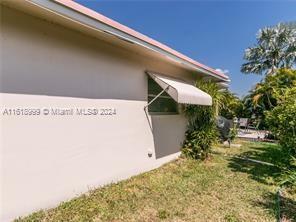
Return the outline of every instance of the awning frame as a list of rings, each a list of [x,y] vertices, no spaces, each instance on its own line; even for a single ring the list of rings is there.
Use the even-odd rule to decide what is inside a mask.
[[[170,86],[168,86],[164,89],[158,94],[145,106],[144,105],[144,110],[147,110],[148,106],[150,105],[159,97],[165,92],[167,91]]]
[[[177,103],[186,104],[202,105],[211,106],[212,104],[212,99],[210,95],[194,86],[182,80],[178,79],[165,75],[157,73],[150,71],[146,71],[146,75],[147,73],[161,88],[166,89],[163,91],[166,91],[172,99],[174,99]]]

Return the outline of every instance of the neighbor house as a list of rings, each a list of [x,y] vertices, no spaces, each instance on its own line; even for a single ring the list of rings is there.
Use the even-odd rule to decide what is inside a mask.
[[[155,168],[179,155],[187,122],[181,111],[182,104],[211,105],[212,100],[209,95],[193,86],[197,79],[210,79],[225,85],[229,80],[226,75],[195,61],[172,49],[150,38],[70,0],[1,0],[1,32],[0,121],[1,157],[0,172],[0,206],[1,214],[0,221],[6,221],[42,208],[52,207],[62,201],[72,198],[89,189],[126,178]]]

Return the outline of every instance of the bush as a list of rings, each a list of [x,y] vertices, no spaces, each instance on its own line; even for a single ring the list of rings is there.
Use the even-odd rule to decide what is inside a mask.
[[[279,104],[272,111],[266,112],[266,119],[270,129],[279,140],[280,143],[283,148],[288,151],[294,156],[296,156],[296,87],[286,90],[283,96],[279,100]]]
[[[213,106],[185,105],[184,112],[188,119],[188,129],[185,135],[185,139],[182,150],[185,155],[192,158],[197,159],[206,159],[211,148],[213,144],[217,141],[218,135],[216,124],[216,118],[219,112],[219,108],[223,105],[222,98],[223,100],[223,93],[220,92],[219,88],[216,83],[210,82],[202,82],[198,81],[196,84],[197,87],[211,95],[213,100]]]
[[[292,186],[296,188],[296,158],[292,157],[291,158],[291,163],[289,167],[288,165],[288,168],[284,170],[284,172],[280,179],[281,179],[281,185],[283,185]]]
[[[186,138],[184,142],[183,149],[183,153],[188,157],[190,157],[196,159],[201,159],[203,160],[207,158],[210,151],[213,143],[218,140],[217,139],[217,132],[216,128],[214,124],[208,122],[208,125],[205,121],[205,124],[200,125],[200,128],[195,130],[188,130],[185,135]]]

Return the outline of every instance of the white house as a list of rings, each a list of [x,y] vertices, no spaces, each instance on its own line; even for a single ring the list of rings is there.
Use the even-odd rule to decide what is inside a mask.
[[[153,169],[178,156],[186,128],[186,119],[180,110],[180,104],[185,103],[203,105],[211,105],[211,97],[192,85],[198,78],[208,78],[224,84],[230,80],[224,74],[197,62],[154,40],[70,0],[1,0],[1,38],[0,113],[0,221],[7,221],[42,208],[52,207],[91,188],[122,179]]]

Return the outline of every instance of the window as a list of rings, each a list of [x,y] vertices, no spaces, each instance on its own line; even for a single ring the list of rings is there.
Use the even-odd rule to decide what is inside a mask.
[[[163,92],[159,97],[148,106],[148,110],[150,114],[163,115],[178,114],[178,106],[177,102],[170,97],[166,92]],[[148,103],[160,93],[163,89],[149,76],[148,77]]]

